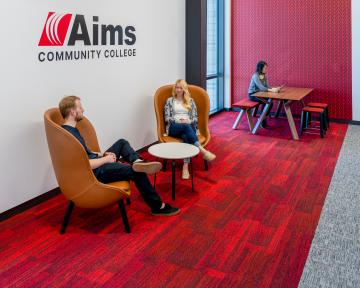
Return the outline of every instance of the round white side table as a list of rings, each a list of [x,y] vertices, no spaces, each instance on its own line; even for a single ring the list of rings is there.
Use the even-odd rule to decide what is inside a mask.
[[[199,148],[193,145],[185,143],[173,142],[167,143],[160,143],[150,146],[148,149],[149,154],[159,158],[172,161],[172,199],[175,200],[175,170],[176,160],[190,158],[190,170],[192,185],[192,191],[194,191],[193,171],[192,164],[192,157],[196,156],[200,152]],[[155,180],[156,182],[156,177]],[[155,187],[155,182],[154,185]]]

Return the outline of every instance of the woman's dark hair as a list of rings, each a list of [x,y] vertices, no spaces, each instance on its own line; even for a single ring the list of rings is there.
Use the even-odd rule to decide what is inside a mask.
[[[259,61],[257,64],[256,68],[256,72],[259,74],[261,74],[264,67],[268,65],[267,64],[265,61]]]

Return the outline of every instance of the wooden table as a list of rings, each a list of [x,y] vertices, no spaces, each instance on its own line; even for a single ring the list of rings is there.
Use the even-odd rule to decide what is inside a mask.
[[[265,107],[260,116],[255,126],[251,132],[255,135],[261,123],[264,120],[273,100],[280,100],[284,107],[285,112],[287,117],[292,136],[294,140],[298,140],[299,138],[297,131],[291,111],[290,106],[293,101],[300,101],[304,107],[305,105],[303,99],[314,90],[311,88],[283,87],[279,93],[267,92],[258,92],[252,95],[258,98],[265,98],[263,103],[266,103]]]

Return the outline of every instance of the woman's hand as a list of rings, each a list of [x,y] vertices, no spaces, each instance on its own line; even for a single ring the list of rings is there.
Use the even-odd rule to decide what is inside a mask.
[[[190,124],[190,120],[183,118],[181,118],[179,119],[180,123],[189,124]]]
[[[274,88],[270,88],[269,91],[270,92],[274,93],[278,93],[280,90],[280,88],[278,87],[272,87]]]

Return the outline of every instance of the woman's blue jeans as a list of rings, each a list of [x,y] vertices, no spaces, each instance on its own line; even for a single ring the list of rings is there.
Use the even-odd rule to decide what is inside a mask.
[[[196,130],[194,126],[195,125],[183,123],[171,123],[169,129],[169,136],[173,137],[180,138],[182,139],[184,143],[192,144],[198,147],[200,146],[200,144],[198,138],[196,134]],[[184,163],[189,163],[191,159],[184,159]]]
[[[194,125],[190,124],[182,123],[171,123],[169,129],[169,136],[173,137],[180,138],[182,139],[184,143],[193,144],[197,146],[199,146],[199,142]]]

